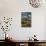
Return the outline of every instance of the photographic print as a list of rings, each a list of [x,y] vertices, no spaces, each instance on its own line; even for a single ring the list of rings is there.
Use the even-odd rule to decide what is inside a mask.
[[[32,26],[31,23],[32,23],[31,20],[32,17],[31,12],[21,12],[21,26],[24,27],[31,27]]]

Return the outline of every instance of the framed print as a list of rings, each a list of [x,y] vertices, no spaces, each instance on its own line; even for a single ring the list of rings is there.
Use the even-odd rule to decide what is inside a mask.
[[[32,21],[31,23],[32,19],[32,15],[31,12],[21,12],[21,27],[31,27],[32,25],[31,26]]]

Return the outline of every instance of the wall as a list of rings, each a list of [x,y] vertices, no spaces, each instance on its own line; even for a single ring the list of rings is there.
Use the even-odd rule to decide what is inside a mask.
[[[46,39],[46,16],[43,18],[45,18],[44,21],[45,19],[44,30],[45,30],[44,33],[44,39]]]
[[[45,19],[45,15],[46,15],[45,11],[46,12],[46,9],[45,8],[33,8],[30,5],[28,0],[0,0],[0,17],[6,16],[6,17],[13,17],[13,22],[12,22],[12,25],[10,31],[7,32],[10,34],[10,37],[13,37],[15,39],[16,38],[16,40],[26,40],[29,39],[29,37],[31,37],[35,34],[37,35],[37,37],[39,40],[44,40],[45,39],[44,34],[45,32],[44,32],[44,25],[45,25],[45,21],[44,20]],[[29,11],[29,12],[32,12],[32,27],[31,28],[23,28],[21,27],[21,12]],[[1,33],[5,34],[2,31],[0,31],[0,35],[3,35]],[[0,36],[0,39],[4,39],[4,37]],[[12,35],[12,36],[11,35]]]

